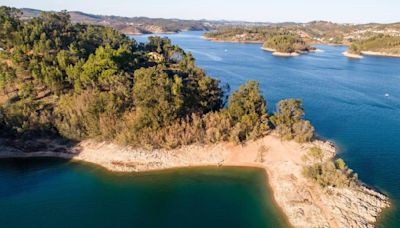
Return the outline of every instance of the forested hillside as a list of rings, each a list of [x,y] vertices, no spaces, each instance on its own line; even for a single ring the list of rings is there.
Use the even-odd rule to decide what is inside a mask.
[[[400,35],[400,23],[388,24],[342,24],[323,21],[313,21],[308,23],[283,23],[271,24],[267,26],[229,26],[219,27],[214,31],[205,33],[205,37],[213,40],[224,41],[247,42],[252,42],[263,43],[268,40],[271,34],[277,33],[289,33],[297,36],[304,40],[308,44],[313,44],[318,43],[327,44],[342,45],[340,44],[349,45],[354,41],[371,38],[382,34],[390,36],[399,37]]]
[[[44,13],[25,22],[20,19],[20,11],[12,8],[0,7],[0,85],[0,129],[3,137],[33,138],[38,137],[61,137],[72,140],[94,139],[111,141],[136,146],[153,148],[158,147],[171,148],[194,143],[213,143],[221,141],[233,141],[237,143],[257,138],[267,133],[270,128],[277,128],[278,133],[287,139],[295,139],[299,141],[309,141],[313,136],[314,130],[308,121],[303,120],[304,112],[300,101],[290,100],[280,103],[274,118],[269,118],[266,101],[262,95],[257,82],[251,81],[244,85],[227,97],[227,87],[221,86],[219,81],[206,75],[204,71],[196,66],[193,56],[174,45],[167,38],[151,37],[147,44],[141,44],[109,27],[71,23],[69,14],[65,12],[57,13]]]
[[[296,35],[288,33],[283,33],[281,34],[277,34],[266,40],[263,45],[264,48],[276,50],[276,51],[285,53],[304,52],[309,52],[315,50],[315,48],[307,44],[306,43],[302,38]]]
[[[68,13],[73,23],[83,23],[87,24],[109,26],[125,34],[138,34],[161,33],[173,33],[183,31],[192,31],[207,30],[212,27],[204,21],[188,20],[172,19],[137,17],[129,17],[111,16],[97,15],[76,11],[69,11]],[[21,10],[23,19],[28,20],[40,16],[43,11],[25,8]]]
[[[356,54],[360,54],[364,51],[378,52],[380,53],[387,54],[400,55],[400,37],[398,36],[381,35],[383,34],[366,39],[355,41],[350,47],[348,52]]]

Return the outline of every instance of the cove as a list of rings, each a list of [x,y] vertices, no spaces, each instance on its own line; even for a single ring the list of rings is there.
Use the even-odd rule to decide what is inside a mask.
[[[265,173],[259,169],[251,168],[196,168],[171,170],[138,174],[115,174],[90,164],[51,159],[7,159],[0,161],[0,224],[5,227],[150,227],[287,227],[287,223],[282,217],[270,197],[271,193],[267,187]]]

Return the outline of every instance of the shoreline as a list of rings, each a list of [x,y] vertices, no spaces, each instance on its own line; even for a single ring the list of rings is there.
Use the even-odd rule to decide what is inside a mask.
[[[86,162],[99,165],[113,172],[137,172],[160,171],[179,168],[206,167],[247,167],[260,168],[266,172],[267,182],[271,190],[273,199],[286,218],[293,227],[372,227],[383,208],[389,207],[388,198],[382,194],[364,186],[360,183],[356,189],[342,189],[330,188],[329,193],[302,176],[302,169],[304,162],[301,158],[311,147],[318,146],[325,152],[325,160],[331,159],[337,154],[334,147],[330,142],[316,141],[309,143],[301,144],[291,141],[283,141],[274,135],[268,135],[256,141],[251,141],[244,145],[238,145],[223,143],[212,145],[193,145],[171,150],[149,150],[126,147],[104,142],[100,143],[90,140],[84,141],[71,148],[57,152],[49,150],[27,153],[14,148],[0,146],[0,158],[54,157]]]
[[[271,48],[261,47],[261,49],[265,51],[272,52],[273,57],[274,56],[281,57],[296,57],[300,55],[299,53],[295,52],[289,53],[276,51],[275,49]]]
[[[349,53],[349,52],[346,51],[342,53],[344,56],[352,59],[360,59],[364,58],[362,55]]]
[[[393,54],[382,52],[366,51],[364,51],[360,52],[364,55],[373,56],[388,57],[396,58],[400,58],[400,54]]]
[[[400,54],[392,54],[381,52],[366,51],[362,51],[361,54],[354,54],[350,53],[347,51],[343,52],[342,54],[345,56],[349,58],[357,59],[361,59],[364,58],[364,55],[368,56],[385,57],[396,58],[400,58]]]
[[[203,39],[211,42],[222,43],[233,43],[250,44],[262,44],[265,42],[261,41],[248,41],[232,40],[224,40],[216,38],[211,38],[203,36],[200,37]]]

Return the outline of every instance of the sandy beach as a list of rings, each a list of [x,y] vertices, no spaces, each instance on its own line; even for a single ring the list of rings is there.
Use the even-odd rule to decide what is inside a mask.
[[[233,166],[256,167],[264,169],[268,175],[268,182],[274,194],[274,199],[287,217],[288,221],[295,227],[372,227],[382,209],[389,206],[388,199],[383,195],[361,185],[355,189],[340,189],[332,188],[328,191],[321,188],[303,177],[302,170],[304,163],[302,157],[311,147],[318,146],[325,152],[325,159],[331,159],[336,153],[334,146],[328,142],[316,141],[311,143],[301,144],[291,141],[283,141],[274,135],[269,135],[259,140],[250,142],[245,145],[238,145],[223,143],[208,146],[200,145],[188,146],[173,150],[149,150],[124,147],[109,143],[101,143],[93,141],[84,141],[71,148],[64,148],[63,152],[41,151],[29,153],[6,147],[0,147],[0,158],[21,157],[57,157],[93,163],[102,166],[111,171],[120,172],[140,172],[199,166]]]
[[[274,52],[271,54],[275,56],[286,57],[295,57],[300,55],[300,54],[295,52],[291,53],[278,52]]]
[[[261,49],[265,51],[272,52],[272,55],[280,57],[295,57],[300,55],[300,54],[296,52],[288,53],[283,52],[279,52],[274,49],[270,48],[262,47]]]
[[[362,51],[360,55],[356,54],[353,54],[349,53],[346,51],[347,52],[343,52],[343,55],[350,58],[354,58],[359,59],[364,58],[363,55],[371,56],[375,56],[386,57],[400,58],[400,53],[399,55],[395,54],[393,54],[382,52],[364,51]]]
[[[357,59],[361,59],[364,57],[362,55],[354,54],[352,54],[346,51],[347,52],[343,52],[342,54],[347,57],[350,58]]]
[[[363,55],[376,56],[389,57],[400,58],[400,54],[393,54],[382,52],[365,51],[362,51],[362,53]]]

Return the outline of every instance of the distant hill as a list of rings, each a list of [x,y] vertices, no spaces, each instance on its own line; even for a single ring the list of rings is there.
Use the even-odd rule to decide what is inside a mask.
[[[306,23],[277,23],[266,26],[255,26],[251,27],[247,26],[221,26],[210,32],[205,33],[205,37],[210,40],[217,41],[242,42],[255,43],[263,43],[269,39],[271,34],[278,33],[285,33],[296,34],[309,44],[321,43],[339,45],[350,45],[355,41],[368,39],[380,35],[384,35],[392,37],[400,37],[400,23],[382,24],[377,23],[361,24],[337,23],[326,21],[314,21]]]
[[[224,33],[228,32],[229,34],[223,34],[223,36],[232,35],[228,40],[236,40],[237,36],[242,36],[244,32],[256,33],[279,29],[284,29],[290,31],[314,42],[341,44],[348,44],[353,40],[355,40],[372,37],[378,34],[382,34],[394,36],[400,36],[400,23],[384,24],[375,23],[363,24],[344,24],[325,21],[314,21],[306,23],[286,22],[279,23],[236,21],[220,20],[191,20],[171,19],[140,17],[129,17],[115,16],[97,15],[76,11],[70,11],[71,21],[75,23],[98,24],[96,25],[110,26],[119,31],[126,34],[174,33],[185,31],[203,31],[218,30],[221,36],[221,28]],[[22,10],[23,14],[22,18],[27,19],[39,16],[42,11],[36,9],[24,8]],[[259,39],[259,34],[251,37],[240,37],[241,40],[246,41],[263,43],[265,39]],[[232,34],[232,28],[234,31],[237,34]]]
[[[141,34],[164,33],[174,33],[184,31],[205,31],[214,30],[223,27],[250,27],[273,26],[292,26],[297,25],[297,23],[291,22],[278,23],[260,22],[237,21],[219,20],[193,20],[171,19],[140,17],[133,17],[111,16],[90,14],[78,11],[70,11],[71,21],[74,23],[99,24],[98,25],[110,26],[125,34]],[[28,19],[39,16],[42,11],[41,10],[26,8],[22,8],[23,15],[22,19]]]
[[[183,31],[204,31],[212,29],[214,27],[206,21],[185,20],[173,19],[150,18],[144,17],[129,17],[111,16],[95,15],[81,12],[77,11],[70,11],[69,14],[73,23],[78,23],[95,24],[113,27],[123,33],[128,34],[138,34],[161,33],[173,33]],[[40,10],[25,8],[21,9],[23,14],[22,18],[27,19],[39,16],[42,11]]]

